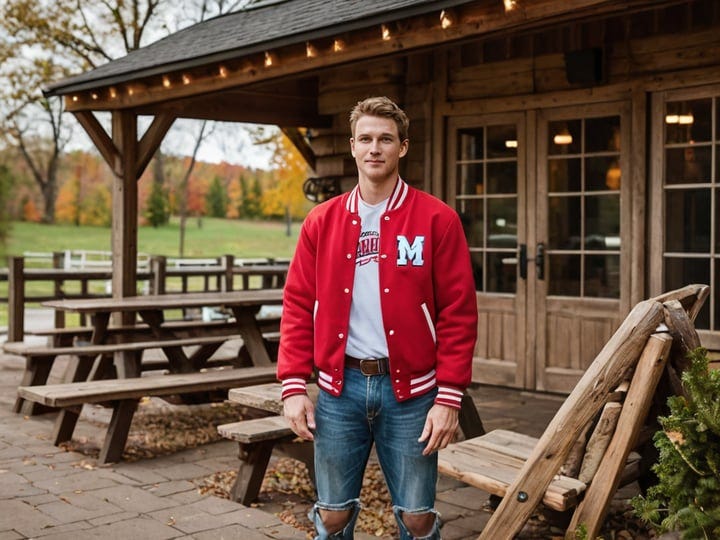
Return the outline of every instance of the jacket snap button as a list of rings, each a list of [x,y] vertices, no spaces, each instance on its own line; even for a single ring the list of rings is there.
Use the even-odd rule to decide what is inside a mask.
[[[350,289],[349,288],[345,288],[344,291],[346,294],[350,292]]]
[[[385,288],[384,291],[385,293],[389,293],[390,289],[389,291],[389,288]]]
[[[339,340],[340,339],[344,338],[344,334],[343,333],[339,333],[338,336]]]
[[[390,334],[388,335],[392,335],[390,336],[394,335],[395,331],[394,333],[394,330],[390,330],[388,333]]]
[[[346,253],[346,258],[349,259],[353,258],[352,257],[352,254],[348,253],[347,255]]]

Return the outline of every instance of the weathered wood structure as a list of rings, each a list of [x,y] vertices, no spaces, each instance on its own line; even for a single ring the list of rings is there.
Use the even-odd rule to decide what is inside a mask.
[[[47,94],[64,96],[67,109],[78,118],[116,174],[113,217],[114,295],[123,296],[135,292],[137,179],[176,117],[276,124],[284,129],[320,177],[338,177],[345,188],[352,184],[355,170],[348,146],[348,110],[361,98],[382,93],[398,101],[411,115],[411,149],[401,172],[410,183],[436,194],[458,210],[465,224],[476,275],[480,321],[475,376],[477,381],[538,390],[568,392],[634,304],[643,298],[693,282],[710,283],[713,291],[695,323],[707,348],[720,348],[720,289],[718,285],[720,238],[718,155],[720,148],[720,5],[715,0],[365,0],[359,3],[336,0],[269,0],[251,9],[208,20],[91,71],[52,85]],[[107,134],[93,113],[112,111],[112,132]],[[138,133],[138,116],[153,117],[145,134]]]

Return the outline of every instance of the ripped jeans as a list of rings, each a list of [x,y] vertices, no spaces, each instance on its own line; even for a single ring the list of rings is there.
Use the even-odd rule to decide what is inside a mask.
[[[403,513],[435,513],[435,522],[429,534],[420,538],[430,540],[439,540],[439,519],[434,509],[437,475],[437,453],[427,456],[422,455],[425,444],[417,441],[422,432],[428,411],[432,407],[436,392],[431,392],[405,402],[397,402],[394,397],[389,375],[363,376],[358,369],[345,369],[345,381],[342,396],[336,397],[320,391],[315,414],[315,465],[318,500],[308,516],[315,524],[319,540],[333,539],[352,540],[354,527],[360,510],[359,498],[364,474],[373,443],[392,499],[394,513],[399,526],[401,540],[409,540],[413,538],[401,519]],[[350,521],[339,533],[328,535],[319,516],[318,509],[335,510],[352,510]]]

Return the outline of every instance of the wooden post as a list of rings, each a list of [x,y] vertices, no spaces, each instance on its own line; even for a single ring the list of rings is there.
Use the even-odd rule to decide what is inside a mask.
[[[8,341],[23,341],[24,337],[24,304],[25,300],[24,296],[24,261],[23,257],[9,257],[8,278]]]
[[[569,540],[575,538],[575,531],[580,524],[585,525],[588,538],[596,538],[598,534],[612,497],[619,484],[624,465],[650,408],[655,390],[664,369],[673,339],[669,334],[655,334],[650,337],[638,363],[612,439],[595,475],[594,480],[587,489],[584,499],[578,506],[567,530],[565,538]]]
[[[233,272],[234,264],[234,256],[229,254],[225,254],[222,259],[222,265],[225,272],[224,275],[224,281],[219,289],[226,292],[234,290],[234,276]]]
[[[52,257],[52,262],[53,268],[59,269],[64,267],[64,252],[53,252]],[[54,324],[55,328],[65,328],[65,312],[61,310],[55,310],[54,317]],[[54,283],[54,294],[55,298],[63,298],[64,294],[63,287],[65,281],[58,279]]]
[[[150,261],[151,267],[151,294],[165,294],[166,290],[166,282],[167,258],[164,256],[152,256]]]

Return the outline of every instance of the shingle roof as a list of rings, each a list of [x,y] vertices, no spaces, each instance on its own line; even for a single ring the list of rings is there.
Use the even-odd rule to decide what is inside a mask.
[[[61,95],[142,77],[155,75],[177,69],[183,69],[263,51],[269,48],[299,43],[406,17],[422,14],[470,2],[466,0],[284,0],[224,15],[193,25],[90,71],[49,85],[46,91],[49,95]]]

